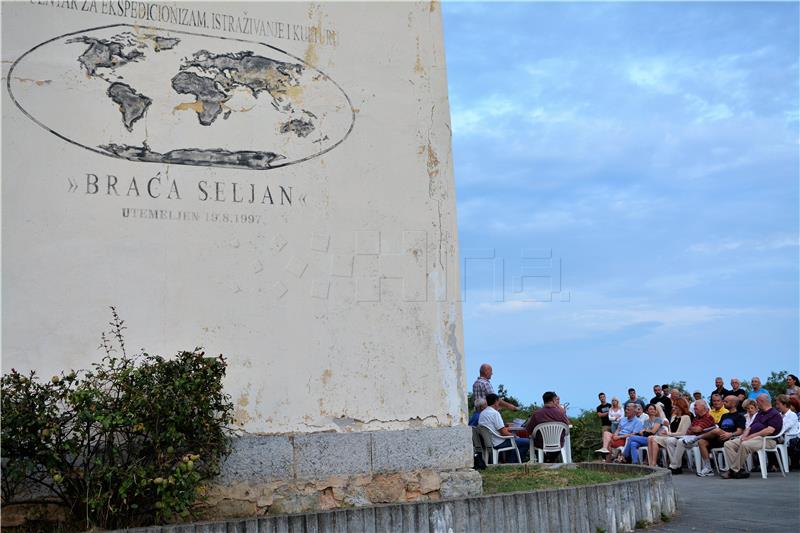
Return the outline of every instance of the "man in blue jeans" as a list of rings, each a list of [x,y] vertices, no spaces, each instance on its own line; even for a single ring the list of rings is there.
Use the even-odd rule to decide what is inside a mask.
[[[607,463],[611,461],[612,457],[610,452],[611,448],[621,448],[625,446],[627,438],[632,435],[639,432],[643,429],[643,424],[635,415],[635,403],[628,403],[625,407],[625,416],[620,420],[618,428],[613,434],[608,431],[604,431],[603,436],[603,445],[601,449],[597,450],[598,453],[608,454],[606,458]]]
[[[512,436],[512,433],[506,427],[498,410],[500,403],[499,397],[495,394],[490,393],[486,395],[487,407],[480,414],[478,422],[478,426],[485,426],[493,430],[500,435],[505,436]],[[520,454],[520,458],[524,461],[528,453],[530,447],[530,443],[529,439],[516,437],[515,440]],[[492,444],[495,449],[507,446],[507,439],[505,439],[492,435]],[[516,462],[516,455],[511,452],[506,452],[506,458],[512,457],[512,460],[507,462]]]

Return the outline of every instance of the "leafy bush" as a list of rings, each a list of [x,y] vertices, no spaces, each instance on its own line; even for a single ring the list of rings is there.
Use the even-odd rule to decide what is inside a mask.
[[[785,394],[788,386],[786,379],[788,372],[786,369],[778,372],[773,371],[770,375],[763,387],[765,389],[769,392],[773,400],[773,404],[776,397],[781,394]]]
[[[42,492],[56,497],[87,527],[114,528],[163,522],[189,516],[192,505],[202,496],[202,483],[217,474],[221,461],[229,450],[233,405],[221,386],[227,364],[223,357],[206,357],[200,349],[181,352],[172,360],[144,353],[130,357],[126,353],[122,332],[126,327],[112,307],[111,336],[102,335],[105,356],[88,371],[63,373],[41,383],[34,372],[24,375],[14,370],[2,377],[2,453],[3,461],[2,496],[4,505]]]
[[[579,416],[570,418],[573,426],[570,431],[571,439],[573,461],[589,461],[597,459],[593,451],[601,447],[602,441],[602,429],[599,418],[594,410],[583,410]]]

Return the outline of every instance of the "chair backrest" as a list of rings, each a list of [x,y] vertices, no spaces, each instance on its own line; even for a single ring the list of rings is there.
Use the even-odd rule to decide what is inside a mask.
[[[769,436],[776,439],[783,436],[787,428],[784,424],[778,434],[774,434]]]
[[[561,436],[568,430],[568,426],[566,424],[559,422],[548,422],[535,426],[533,437],[535,439],[537,434],[541,434],[542,438],[542,445],[541,449],[545,451],[558,451],[562,448],[561,443]]]
[[[485,445],[481,436],[480,431],[478,427],[472,427],[472,441],[473,445],[474,453],[482,453],[485,448]]]
[[[479,426],[478,428],[480,436],[483,442],[484,448],[491,450],[493,447],[493,442],[492,435],[494,432],[489,427],[485,426]]]

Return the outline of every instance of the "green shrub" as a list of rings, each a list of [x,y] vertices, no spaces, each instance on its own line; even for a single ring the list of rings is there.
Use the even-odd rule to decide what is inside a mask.
[[[193,504],[202,496],[203,482],[218,474],[221,461],[229,451],[233,405],[221,386],[227,364],[223,357],[205,357],[202,350],[184,351],[169,359],[145,353],[128,357],[122,336],[123,322],[112,308],[111,337],[102,335],[105,356],[88,371],[62,373],[47,381],[39,381],[34,371],[26,376],[14,370],[2,377],[2,451],[3,463],[2,496],[4,504],[42,492],[58,498],[87,527],[114,528],[165,522],[189,516]]]
[[[597,458],[593,451],[601,447],[602,441],[602,429],[599,418],[594,410],[583,410],[579,416],[570,418],[573,426],[570,431],[571,437],[572,455],[574,461],[590,461]]]
[[[788,372],[786,369],[778,372],[773,371],[767,379],[766,383],[763,384],[763,388],[769,392],[774,402],[776,397],[781,394],[785,394],[788,386],[786,379]]]

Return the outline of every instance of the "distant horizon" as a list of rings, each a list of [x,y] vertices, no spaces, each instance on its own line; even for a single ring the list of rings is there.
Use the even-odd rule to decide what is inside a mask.
[[[494,365],[494,382],[524,403],[540,402],[544,390],[554,390],[574,409],[594,409],[598,391],[624,397],[629,386],[649,395],[653,382],[686,381],[689,389],[711,390],[715,376],[767,379],[772,371],[798,372],[800,365],[800,227],[800,164],[799,7],[797,3],[502,3],[444,2],[443,11],[458,213],[467,388],[484,362]]]

